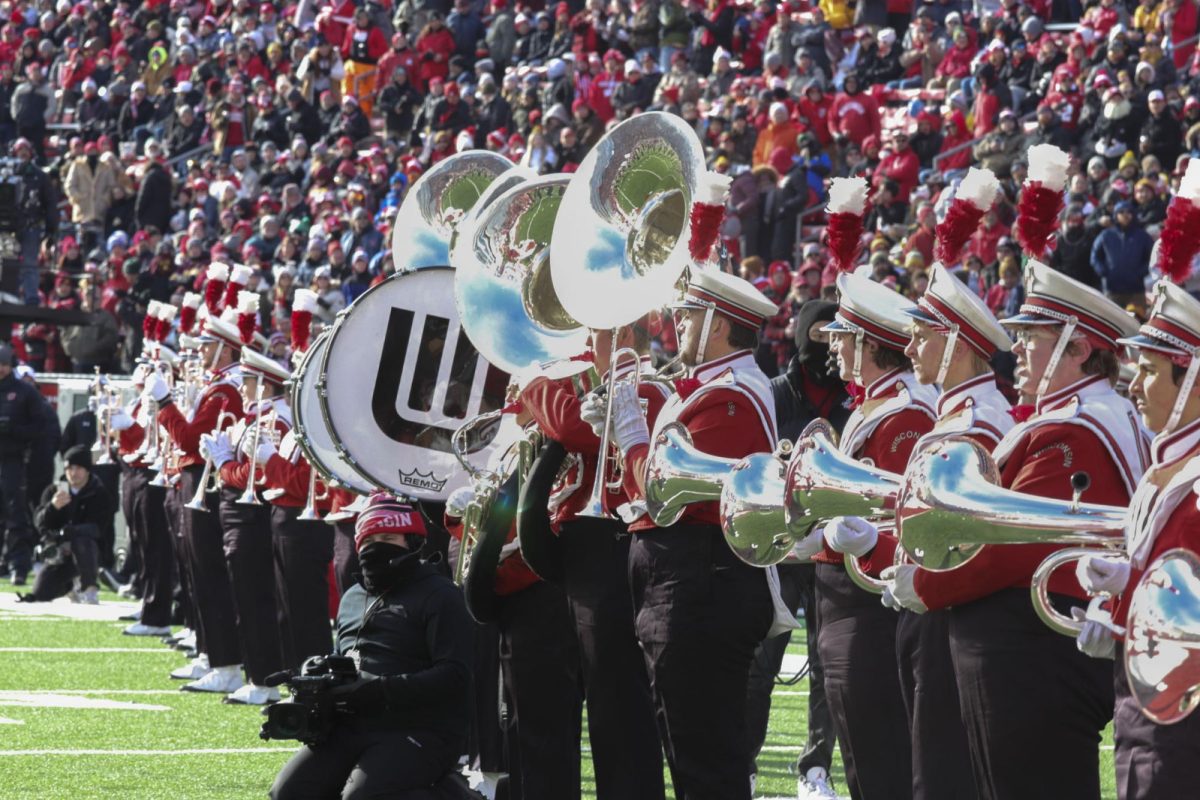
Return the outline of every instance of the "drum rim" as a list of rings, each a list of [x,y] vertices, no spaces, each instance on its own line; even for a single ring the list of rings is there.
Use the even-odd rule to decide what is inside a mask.
[[[306,350],[297,367],[289,399],[292,413],[293,427],[297,444],[311,465],[326,480],[358,493],[371,491],[369,484],[350,483],[341,475],[330,469],[324,461],[309,444],[308,436],[313,427],[305,423],[301,393],[304,388],[305,377],[310,373],[310,367],[316,362],[315,355],[321,348],[327,346],[329,335],[328,331],[322,331]],[[347,474],[356,478],[360,477],[351,469]],[[319,391],[319,374],[318,381],[312,388]],[[320,402],[318,394],[318,407]]]

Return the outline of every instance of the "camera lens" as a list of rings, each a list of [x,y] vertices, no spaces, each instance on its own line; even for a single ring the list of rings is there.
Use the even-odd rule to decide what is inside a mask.
[[[280,703],[268,708],[268,716],[271,739],[298,739],[305,735],[308,729],[308,710],[305,706],[294,703]]]

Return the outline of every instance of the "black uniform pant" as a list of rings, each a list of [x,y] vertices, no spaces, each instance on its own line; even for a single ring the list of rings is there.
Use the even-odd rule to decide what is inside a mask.
[[[854,800],[910,799],[912,782],[910,735],[895,662],[897,613],[881,605],[878,596],[862,590],[851,581],[842,564],[816,564],[816,591],[820,621],[818,647],[825,674],[825,689],[845,769],[847,785]]]
[[[334,531],[333,550],[334,576],[339,595],[343,594],[357,582],[356,575],[360,570],[355,543],[355,523],[352,519],[336,522],[333,526]]]
[[[272,800],[328,800],[339,797],[345,800],[364,800],[371,798],[394,800],[438,800],[427,789],[453,768],[461,750],[460,742],[433,732],[394,730],[363,730],[361,726],[347,725],[337,726],[326,742],[313,746],[305,746],[284,765],[269,793]]]
[[[1117,800],[1158,800],[1162,798],[1195,797],[1200,790],[1200,713],[1194,712],[1181,721],[1168,725],[1154,723],[1141,712],[1131,693],[1124,666],[1123,646],[1118,645],[1114,667],[1115,709],[1114,728]]]
[[[33,547],[36,538],[30,522],[26,500],[25,463],[20,458],[4,457],[0,462],[0,503],[6,534],[6,558],[11,569],[21,575],[27,574],[31,568]]]
[[[1112,664],[1079,653],[1072,638],[1051,631],[1035,614],[1027,588],[1004,590],[950,610],[950,645],[978,794],[986,800],[1041,798],[1048,800],[1095,800],[1100,797],[1099,752],[1102,731],[1112,717],[1114,705]],[[1052,595],[1056,607],[1063,612],[1080,602]]]
[[[199,626],[192,600],[193,594],[190,573],[187,567],[187,554],[182,537],[182,518],[186,510],[183,506],[193,498],[189,496],[185,497],[181,488],[177,487],[167,490],[164,501],[166,512],[166,524],[172,549],[172,581],[174,605],[171,622],[183,624],[192,631],[197,631]]]
[[[511,800],[568,800],[580,798],[580,748],[583,698],[579,670],[579,656],[567,603],[562,588],[540,581],[516,593],[499,598],[500,661],[509,710],[505,725]]]
[[[275,570],[269,505],[244,505],[236,501],[242,491],[225,487],[220,493],[220,520],[223,530],[224,553],[237,619],[237,630],[245,670],[250,682],[262,685],[267,676],[283,669],[283,652],[276,605]]]
[[[101,567],[112,569],[115,561],[115,533],[114,520],[110,518],[100,527],[100,536],[97,542],[99,549],[99,562]],[[123,498],[120,483],[121,468],[115,463],[94,465],[92,471],[104,486],[112,498]],[[127,552],[126,561],[128,565],[131,554]],[[136,555],[132,566],[137,567]],[[127,527],[129,517],[126,517]]]
[[[139,542],[141,534],[136,516],[135,506],[137,497],[144,489],[147,480],[143,470],[122,463],[120,467],[122,476],[120,484],[119,499],[121,511],[125,521],[128,540],[123,579],[131,584],[135,595],[141,597],[142,587],[142,566],[137,554],[141,546]]]
[[[835,738],[824,688],[824,675],[817,644],[819,625],[817,607],[814,595],[815,565],[810,563],[780,565],[778,569],[782,599],[789,610],[804,609],[809,691],[806,745],[796,764],[798,775],[804,775],[811,769],[818,766],[830,772]],[[760,642],[751,666],[747,706],[749,743],[752,756],[756,762],[767,737],[772,694],[792,633],[788,631]]]
[[[215,668],[240,664],[242,659],[238,642],[237,619],[225,556],[224,541],[217,499],[214,494],[206,494],[206,511],[197,511],[181,506],[181,539],[193,594],[192,600],[197,622],[198,649],[208,655],[210,665]],[[192,499],[197,488],[202,469],[199,465],[185,468],[181,473],[180,490],[181,497]]]
[[[173,582],[173,550],[172,535],[167,523],[167,496],[172,490],[148,485],[148,478],[138,472],[143,484],[134,496],[133,508],[134,516],[130,529],[137,534],[130,538],[140,557],[139,583],[141,587],[142,604],[141,623],[154,626],[167,626],[171,623]]]
[[[763,571],[737,560],[715,525],[679,523],[670,527],[634,535],[630,550],[630,584],[634,600],[636,632],[643,649],[656,708],[656,716],[677,800],[749,800],[752,765],[746,726],[746,702],[750,665],[756,648],[768,632],[774,611]]]
[[[664,798],[662,754],[645,662],[634,629],[633,607],[628,581],[628,557],[631,538],[618,520],[579,518],[563,525],[561,535],[564,553],[564,584],[575,625],[588,712],[589,740],[595,775],[597,798],[623,800]]]
[[[904,704],[912,734],[913,800],[969,800],[977,796],[962,718],[949,641],[949,610],[917,614],[906,610],[900,612],[896,638],[899,675]]]
[[[276,598],[284,664],[286,668],[298,668],[309,656],[332,653],[332,632],[330,622],[328,572],[333,553],[334,532],[329,525],[319,520],[298,520],[299,508],[276,506],[271,509],[271,529],[274,553]]]

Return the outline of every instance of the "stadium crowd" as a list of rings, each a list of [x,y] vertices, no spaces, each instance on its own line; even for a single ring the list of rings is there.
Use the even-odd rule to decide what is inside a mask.
[[[268,327],[286,334],[292,294],[299,286],[318,291],[324,321],[390,272],[389,227],[406,191],[432,164],[465,148],[488,148],[542,173],[573,170],[610,125],[644,110],[670,110],[696,126],[712,169],[736,176],[722,236],[734,264],[781,303],[781,314],[767,326],[761,361],[774,374],[795,351],[789,323],[800,301],[834,291],[821,233],[825,187],[831,176],[866,175],[873,181],[866,258],[876,278],[911,296],[921,295],[932,260],[933,228],[957,178],[971,165],[987,166],[1001,178],[1004,192],[971,242],[964,278],[997,311],[1016,308],[1021,298],[1021,263],[1010,233],[1029,146],[1046,141],[1071,150],[1076,164],[1053,266],[1143,311],[1151,242],[1186,156],[1200,154],[1200,64],[1193,45],[1198,5],[1190,0],[890,0],[883,2],[736,0],[594,0],[551,3],[498,0],[407,0],[397,3],[208,1],[15,0],[0,21],[0,145],[23,163],[22,298],[25,303],[91,311],[94,325],[65,328],[31,323],[13,337],[22,361],[46,371],[128,370],[140,349],[141,321],[150,300],[179,303],[213,261],[250,264]]]

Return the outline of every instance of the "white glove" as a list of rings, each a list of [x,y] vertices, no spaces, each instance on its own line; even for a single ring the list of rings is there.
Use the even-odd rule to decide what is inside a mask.
[[[626,453],[632,448],[640,444],[650,444],[649,432],[636,389],[631,383],[617,383],[612,401],[612,437],[621,452]]]
[[[219,468],[224,464],[234,459],[234,449],[226,432],[221,432],[216,434],[204,434],[201,438],[201,450],[212,460],[214,467]]]
[[[825,541],[833,551],[860,557],[864,556],[875,547],[878,537],[878,529],[860,516],[835,517],[824,529]]]
[[[797,560],[803,562],[811,561],[815,555],[823,551],[825,541],[823,527],[817,527],[801,540],[794,544],[790,555]]]
[[[146,377],[150,372],[151,370],[148,364],[142,363],[137,365],[132,373],[131,379],[133,384],[136,386],[144,386]]]
[[[132,416],[123,408],[112,412],[109,419],[109,425],[112,431],[123,431],[133,426],[135,422]]]
[[[1087,613],[1082,607],[1072,607],[1071,612],[1072,618],[1083,623],[1083,628],[1076,638],[1076,644],[1079,651],[1093,658],[1114,659],[1116,643],[1109,629],[1101,622],[1087,618]]]
[[[881,578],[888,583],[887,591],[890,595],[893,602],[906,609],[918,613],[925,613],[928,609],[915,590],[914,578],[919,567],[912,564],[901,565],[888,567],[882,571]]]
[[[1130,575],[1130,563],[1125,559],[1096,555],[1080,558],[1076,566],[1076,576],[1082,587],[1091,595],[1101,595],[1112,596],[1124,591]]]
[[[261,440],[256,451],[253,455],[254,460],[259,466],[264,465],[269,461],[271,457],[277,453],[277,449],[271,441],[267,440]]]
[[[580,419],[590,426],[597,438],[602,437],[605,415],[607,407],[606,399],[590,392],[582,401],[580,407]]]
[[[892,584],[888,583],[884,585],[881,595],[881,604],[886,607],[898,612],[904,608],[895,598],[891,590]]]
[[[467,507],[475,498],[475,491],[473,487],[469,486],[465,486],[457,489],[451,493],[446,502],[446,515],[451,518],[460,519],[464,516]]]
[[[89,396],[87,403],[88,410],[94,413],[98,411],[100,404],[99,398],[93,396]]]
[[[170,393],[170,388],[164,377],[156,371],[150,373],[146,379],[145,385],[144,394],[156,401],[160,403],[168,397]]]

